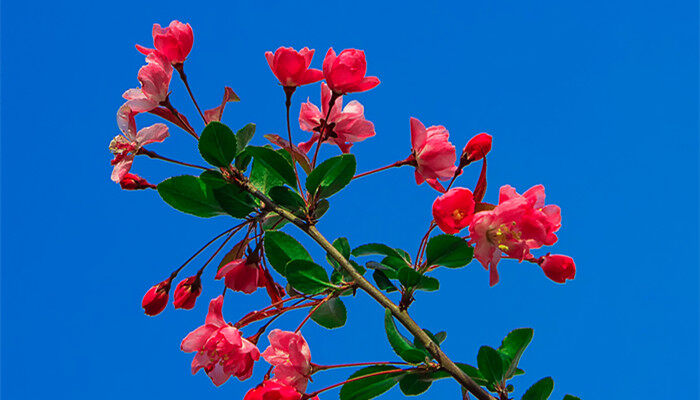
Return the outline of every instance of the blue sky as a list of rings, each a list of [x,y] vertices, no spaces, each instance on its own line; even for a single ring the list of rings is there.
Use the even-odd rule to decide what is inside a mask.
[[[497,346],[509,330],[526,325],[535,329],[534,341],[520,363],[527,374],[514,380],[518,393],[543,376],[554,376],[556,400],[571,392],[584,398],[698,398],[698,11],[696,2],[604,1],[456,2],[437,7],[428,2],[221,2],[204,6],[202,2],[2,2],[2,399],[106,399],[204,396],[209,399],[241,398],[267,369],[259,364],[253,380],[215,388],[204,375],[189,375],[190,355],[179,352],[180,339],[203,322],[208,299],[219,294],[222,285],[205,272],[205,290],[193,312],[167,310],[155,319],[142,315],[141,295],[230,222],[223,217],[204,220],[178,213],[163,204],[155,192],[122,192],[109,179],[108,141],[118,132],[114,117],[124,90],[137,86],[136,73],[144,60],[132,45],[149,45],[151,24],[180,19],[194,26],[195,44],[186,67],[197,96],[206,109],[217,105],[225,85],[232,86],[244,101],[228,106],[223,121],[236,128],[255,121],[259,134],[284,132],[283,96],[262,54],[281,45],[317,49],[313,65],[319,67],[327,47],[365,49],[371,74],[383,80],[377,89],[351,97],[365,104],[366,117],[375,123],[377,136],[353,148],[362,172],[408,156],[410,115],[429,125],[445,125],[458,149],[475,133],[486,131],[495,137],[489,165],[487,200],[496,201],[498,187],[509,183],[520,191],[544,183],[549,202],[562,206],[563,224],[554,252],[575,256],[578,269],[576,280],[563,286],[551,283],[531,264],[501,263],[501,283],[489,289],[487,274],[476,262],[461,270],[438,270],[442,288],[438,294],[421,294],[411,310],[417,321],[432,330],[449,332],[443,349],[456,360],[474,364],[479,345]],[[353,246],[379,240],[414,252],[427,224],[435,193],[426,186],[415,187],[410,167],[359,180],[334,199],[331,210],[319,227],[330,238],[348,236]],[[304,328],[316,363],[395,360],[383,334],[381,309],[361,293],[350,303],[347,327],[329,332],[312,325]],[[173,136],[153,150],[192,162],[201,162],[190,137],[173,129]],[[223,314],[232,321],[267,301],[262,292],[228,301]],[[185,171],[139,158],[136,171],[154,182]],[[423,398],[458,398],[457,384],[440,380]],[[194,120],[196,115],[178,81],[173,80],[173,103]],[[308,97],[318,103],[319,89],[315,84],[296,92],[293,109]],[[351,370],[318,378],[312,387],[319,388],[350,375]],[[293,329],[302,315],[283,317],[279,326]],[[472,185],[479,171],[468,170],[461,184]],[[383,398],[403,398],[397,388]],[[323,255],[306,241],[318,261]]]

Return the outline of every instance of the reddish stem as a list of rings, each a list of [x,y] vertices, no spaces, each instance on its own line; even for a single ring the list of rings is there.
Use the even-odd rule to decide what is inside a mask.
[[[309,394],[305,394],[301,399],[309,399],[314,397],[323,392],[343,385],[352,382],[364,379],[371,377],[399,372],[404,371],[403,369],[392,369],[394,370],[382,371],[378,372],[358,377],[346,380],[324,388]]]
[[[328,125],[328,119],[330,115],[332,109],[337,99],[343,95],[335,92],[331,92],[331,97],[329,101],[329,107],[326,115],[324,121],[325,121],[324,128],[320,130],[319,134],[319,138],[316,144],[316,148],[314,154],[312,164],[312,169],[316,167],[316,162],[319,150],[323,140],[324,140],[325,130]]]
[[[319,365],[313,364],[313,369],[314,373],[317,372],[330,369],[350,367],[366,366],[381,365],[392,365],[396,364],[401,365],[410,365],[406,362],[393,362],[385,361],[383,362],[367,362],[353,363],[330,365]]]
[[[207,124],[206,119],[199,106],[191,90],[188,82],[187,77],[184,71],[184,63],[180,63],[173,66],[178,72],[180,77],[184,84],[195,106],[205,125]]]
[[[209,170],[209,168],[202,166],[188,163],[176,160],[162,156],[152,151],[148,150],[144,148],[140,148],[137,154],[142,154],[154,159],[157,159],[176,164],[190,167],[205,170]]]
[[[365,176],[378,172],[391,168],[395,167],[399,167],[405,165],[409,163],[410,156],[409,159],[398,161],[389,165],[359,174],[354,176],[352,179],[356,179]]]
[[[171,103],[169,99],[169,96],[160,104],[167,108],[175,117],[180,123],[181,127],[185,127],[185,130],[196,139],[199,140],[199,137],[192,127],[182,118],[180,113],[177,110]]]
[[[303,326],[310,318],[313,313],[323,304],[329,300],[333,297],[333,293],[331,293],[323,299],[321,300],[312,308],[304,319],[295,330],[295,333],[299,331]]]
[[[231,228],[223,232],[212,239],[196,252],[187,260],[176,270],[174,271],[174,275],[176,275],[190,262],[210,245],[221,237],[234,230],[243,226],[247,222],[244,222]]]
[[[290,119],[290,115],[291,99],[296,87],[292,86],[284,86],[284,90],[286,97],[285,105],[286,109],[286,119],[288,135],[288,152],[292,158],[292,162],[296,180],[299,188],[299,192],[303,194],[303,190],[299,176],[297,166],[296,160],[294,158],[291,130]]]

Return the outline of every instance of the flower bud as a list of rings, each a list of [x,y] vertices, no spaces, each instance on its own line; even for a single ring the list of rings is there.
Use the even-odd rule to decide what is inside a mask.
[[[550,255],[548,254],[540,259],[540,265],[545,275],[550,279],[558,283],[565,283],[566,280],[574,279],[576,270],[575,263],[571,257],[563,255]]]
[[[323,77],[322,71],[315,69],[308,69],[315,51],[306,47],[298,51],[290,47],[280,47],[273,53],[269,51],[264,54],[273,73],[278,79],[281,85],[288,87],[294,87],[308,84],[320,81]]]
[[[150,288],[143,297],[142,304],[146,315],[155,316],[164,310],[168,302],[169,292],[171,286],[172,278],[169,278],[158,284]]]
[[[127,190],[139,190],[151,188],[156,188],[156,186],[150,183],[145,179],[135,174],[127,173],[121,178],[119,183],[122,189]]]
[[[360,92],[369,90],[377,86],[380,82],[377,77],[366,77],[366,61],[364,52],[356,49],[349,49],[343,50],[338,56],[331,47],[325,57],[323,64],[323,74],[330,89],[337,94],[343,94],[351,92]]]
[[[470,139],[464,148],[461,157],[461,163],[465,164],[482,159],[490,152],[492,144],[492,136],[486,133],[479,133],[479,134]]]
[[[202,291],[202,287],[200,277],[198,274],[187,278],[178,283],[174,293],[174,299],[173,304],[175,308],[188,309],[188,310],[194,308],[196,300]]]
[[[269,380],[265,380],[262,384],[257,387],[252,389],[245,395],[244,400],[300,400],[303,395],[296,391],[293,387]],[[318,397],[314,397],[312,400],[318,400]]]
[[[155,49],[166,57],[171,64],[183,64],[192,48],[193,42],[193,32],[190,25],[174,20],[167,27],[163,28],[158,24],[154,24],[152,32],[153,40]],[[153,51],[153,49],[149,49],[142,46],[136,45],[137,49],[142,53],[147,55]]]

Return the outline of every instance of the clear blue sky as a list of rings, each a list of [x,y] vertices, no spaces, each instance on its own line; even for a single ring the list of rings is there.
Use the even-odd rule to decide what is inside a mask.
[[[144,61],[133,44],[150,45],[151,23],[180,19],[193,25],[196,43],[186,66],[196,94],[207,109],[219,103],[224,85],[232,86],[244,101],[228,107],[223,120],[236,128],[255,121],[260,133],[283,133],[283,98],[262,54],[283,44],[317,49],[313,65],[319,67],[327,47],[365,49],[371,74],[379,76],[383,84],[370,92],[351,97],[362,101],[378,135],[355,147],[361,172],[405,157],[409,150],[409,116],[447,127],[458,148],[474,133],[485,131],[494,135],[487,200],[496,201],[498,187],[508,183],[521,190],[543,182],[549,201],[563,207],[563,226],[555,251],[576,257],[577,280],[563,286],[553,284],[531,265],[503,262],[500,285],[489,289],[487,273],[475,263],[462,270],[440,270],[441,293],[420,295],[411,310],[417,320],[432,331],[447,330],[445,350],[457,360],[474,364],[479,345],[497,345],[509,330],[527,325],[535,329],[535,339],[521,362],[528,374],[515,380],[518,393],[542,376],[555,377],[555,400],[570,392],[585,399],[698,398],[698,11],[696,1],[653,2],[649,1],[527,2],[468,1],[437,7],[429,2],[221,2],[215,4],[187,1],[150,2],[100,2],[4,1],[2,11],[2,399],[186,398],[237,399],[260,378],[266,368],[258,364],[254,380],[215,388],[204,375],[189,375],[191,355],[179,352],[180,339],[203,322],[207,301],[221,291],[208,272],[203,295],[193,312],[167,310],[157,318],[144,317],[139,303],[144,292],[229,223],[224,217],[206,220],[180,214],[163,204],[155,192],[122,192],[109,179],[108,141],[118,132],[114,118],[124,90],[137,86],[136,73]],[[414,251],[427,223],[435,193],[426,186],[416,187],[409,167],[359,181],[338,197],[319,228],[330,237],[349,236],[353,245],[379,240]],[[394,359],[382,329],[382,310],[361,293],[350,306],[348,326],[331,332],[311,325],[304,329],[317,363]],[[172,137],[152,149],[193,162],[201,162],[190,137],[173,129]],[[267,300],[262,292],[228,302],[223,313],[231,321]],[[136,171],[155,182],[182,171],[139,158]],[[422,399],[459,397],[455,383],[441,380]],[[182,86],[173,80],[173,103],[197,122]],[[308,97],[317,102],[317,85],[298,90],[293,108]],[[313,387],[320,388],[351,371],[318,379]],[[301,315],[282,318],[281,327],[293,328]],[[384,398],[402,398],[397,388]],[[475,181],[475,168],[465,175]]]

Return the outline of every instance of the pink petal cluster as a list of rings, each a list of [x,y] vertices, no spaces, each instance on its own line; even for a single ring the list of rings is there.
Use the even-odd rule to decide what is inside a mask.
[[[483,158],[490,152],[492,145],[492,136],[486,133],[479,133],[468,141],[466,145],[463,150],[461,158],[462,159],[467,162],[471,162],[479,160]]]
[[[230,262],[220,268],[216,275],[215,279],[220,279],[225,278],[225,284],[229,289],[242,292],[248,294],[255,292],[257,288],[266,286],[265,276],[261,267],[256,260],[248,258],[244,259],[237,259]]]
[[[433,218],[440,229],[444,232],[450,234],[456,234],[471,223],[474,213],[475,203],[472,192],[468,189],[459,187],[451,189],[434,201],[432,208]]]
[[[137,113],[147,112],[152,110],[167,100],[169,93],[169,86],[172,76],[173,68],[165,57],[157,51],[153,51],[146,56],[147,64],[139,69],[137,77],[141,84],[141,88],[127,90],[123,95],[130,109]]]
[[[200,275],[194,275],[183,280],[178,284],[174,293],[174,299],[173,304],[175,308],[186,309],[190,309],[194,308],[196,301],[202,290]]]
[[[425,181],[438,190],[444,192],[441,186],[437,181],[438,179],[443,180],[452,178],[456,170],[456,149],[449,141],[449,133],[445,127],[441,126],[432,126],[427,128],[417,119],[412,117],[410,120],[412,151],[412,163],[416,165],[415,175],[416,183],[420,185]]]
[[[150,183],[145,179],[135,174],[130,173],[126,173],[119,182],[120,185],[123,190],[140,190],[152,188],[153,189],[157,188],[157,186]]]
[[[292,387],[275,381],[266,380],[259,386],[250,390],[245,396],[243,400],[299,400],[302,398],[302,394]],[[318,397],[314,397],[308,400],[318,400]]]
[[[301,130],[314,133],[309,141],[301,143],[297,146],[306,154],[318,140],[321,131],[325,132],[323,141],[329,140],[338,146],[343,153],[348,153],[353,143],[362,141],[375,135],[374,124],[364,118],[364,107],[358,102],[353,100],[342,109],[342,97],[337,99],[328,114],[328,106],[331,96],[331,91],[325,83],[321,85],[321,100],[322,106],[321,110],[309,101],[301,105],[299,120]],[[324,119],[328,115],[328,121]]]
[[[541,258],[538,262],[546,276],[553,281],[559,283],[564,283],[568,280],[571,280],[575,278],[576,269],[574,261],[571,257],[563,255],[551,255],[547,254]]]
[[[155,316],[164,310],[167,305],[169,297],[169,291],[171,286],[172,278],[169,278],[152,287],[147,291],[142,300],[142,306],[144,309],[146,315]]]
[[[336,93],[341,94],[366,91],[376,87],[380,82],[377,77],[365,77],[367,68],[364,50],[350,49],[343,50],[338,56],[331,47],[325,57],[323,64],[323,74],[326,81],[331,90]]]
[[[300,86],[320,81],[323,77],[323,73],[317,69],[309,69],[310,64],[314,54],[314,50],[307,47],[297,51],[290,47],[279,47],[274,54],[269,51],[264,54],[272,71],[279,81],[282,86],[289,87],[293,87]]]
[[[269,363],[275,366],[273,380],[286,385],[294,387],[301,392],[305,391],[311,370],[311,356],[309,346],[301,334],[296,332],[283,331],[275,328],[268,336],[271,345],[262,353],[263,358]]]
[[[512,186],[506,185],[501,187],[500,192],[499,204],[493,209],[476,213],[469,228],[470,234],[470,243],[475,244],[475,256],[486,269],[490,269],[490,286],[495,285],[499,279],[497,269],[497,265],[503,253],[520,261],[531,258],[530,250],[555,243],[557,239],[555,233],[561,226],[560,208],[555,205],[544,205],[545,194],[543,185],[537,185],[526,191],[523,195],[519,195]]]
[[[195,374],[198,370],[203,369],[215,385],[219,386],[227,381],[231,376],[235,376],[240,380],[245,380],[251,376],[254,362],[260,358],[260,352],[254,344],[242,337],[238,329],[227,324],[222,315],[223,295],[211,300],[204,325],[189,333],[182,341],[181,348],[183,352],[197,352],[192,362],[192,373]]]
[[[161,142],[169,136],[168,127],[164,124],[158,123],[142,129],[137,132],[136,129],[135,117],[136,113],[130,108],[128,104],[124,104],[118,111],[117,116],[117,122],[122,134],[115,137],[111,142],[109,146],[110,150],[115,156],[111,163],[114,167],[111,177],[113,181],[119,183],[127,174],[130,170],[135,156],[142,147],[150,143]]]
[[[163,54],[171,64],[181,64],[185,61],[193,46],[193,31],[190,25],[182,23],[174,19],[167,27],[163,28],[158,24],[154,24],[152,33],[155,50]],[[136,44],[136,49],[147,56],[154,51],[154,49],[150,49]]]

